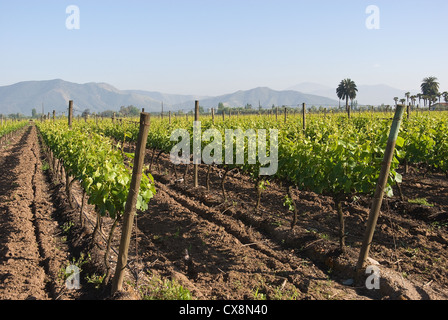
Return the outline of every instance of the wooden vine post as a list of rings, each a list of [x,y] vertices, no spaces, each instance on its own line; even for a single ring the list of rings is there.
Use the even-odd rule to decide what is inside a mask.
[[[70,100],[69,103],[68,121],[68,124],[70,129],[72,128],[73,114],[73,100]]]
[[[388,140],[378,182],[376,188],[371,209],[370,212],[364,237],[356,269],[357,269],[359,275],[366,266],[368,256],[381,207],[384,196],[384,192],[388,179],[390,171],[390,167],[393,159],[396,142],[398,136],[401,123],[403,117],[404,109],[404,105],[397,105],[396,110]]]
[[[195,160],[194,163],[194,186],[196,189],[199,185],[198,176],[198,164]],[[199,121],[199,101],[195,101],[195,108],[194,121],[197,122]]]
[[[118,257],[116,269],[112,285],[112,295],[119,291],[121,292],[123,283],[124,273],[127,263],[129,246],[133,225],[134,217],[136,210],[137,199],[140,187],[141,180],[147,141],[150,123],[150,114],[146,113],[141,113],[140,120],[140,128],[136,148],[131,183],[123,217],[123,224]]]
[[[306,105],[304,102],[302,105],[302,111],[303,127],[304,132],[306,129]]]
[[[340,229],[339,230],[339,238],[340,248],[341,252],[345,252],[345,240],[346,236],[345,231],[345,221],[344,214],[342,208],[342,201],[340,196],[338,197],[339,196],[335,197],[335,202],[338,215]]]

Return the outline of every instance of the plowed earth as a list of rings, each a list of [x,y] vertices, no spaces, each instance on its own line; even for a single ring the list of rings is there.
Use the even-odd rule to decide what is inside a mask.
[[[37,129],[33,126],[29,126],[15,134],[13,138],[2,145],[0,155],[0,299],[20,300],[74,299],[80,296],[79,292],[66,292],[65,283],[60,275],[61,269],[65,269],[71,257],[69,245],[57,218],[58,209],[52,199],[52,193],[42,166],[42,158],[37,137]]]
[[[448,293],[448,226],[448,181],[445,175],[415,168],[405,175],[402,187],[404,201],[397,196],[384,202],[372,246],[371,261],[379,270],[379,289],[367,289],[366,284],[367,274],[356,280],[354,271],[372,199],[360,197],[346,201],[343,207],[346,223],[346,247],[343,254],[339,247],[339,225],[333,199],[313,193],[293,190],[298,212],[297,225],[291,230],[292,213],[283,205],[286,191],[280,182],[273,182],[263,191],[259,211],[254,212],[257,195],[252,181],[242,173],[231,171],[225,182],[227,202],[223,201],[221,186],[222,169],[214,167],[211,173],[210,192],[205,189],[207,166],[199,166],[200,188],[192,188],[191,167],[188,175],[183,176],[185,166],[178,166],[176,174],[168,156],[163,154],[152,165],[151,172],[155,178],[157,192],[147,211],[138,213],[131,244],[125,294],[115,298],[140,299],[151,292],[150,287],[166,279],[173,280],[190,291],[193,299],[334,299],[338,300],[397,299],[448,299]],[[82,193],[77,185],[73,185],[74,209],[69,206],[65,192],[65,179],[55,174],[44,156],[36,128],[31,125],[17,134],[0,150],[0,299],[108,299],[108,287],[96,289],[94,284],[87,281],[105,273],[103,259],[105,240],[101,235],[93,243],[91,238],[95,215],[90,205],[85,208],[81,227],[79,216]],[[67,290],[59,271],[74,260],[79,261],[81,252],[85,253],[81,276],[82,289]],[[116,231],[109,263],[114,270],[121,230],[119,225]],[[102,233],[107,236],[111,221],[105,217]],[[426,204],[409,203],[408,199],[426,198]],[[151,163],[153,151],[148,149],[146,163]]]

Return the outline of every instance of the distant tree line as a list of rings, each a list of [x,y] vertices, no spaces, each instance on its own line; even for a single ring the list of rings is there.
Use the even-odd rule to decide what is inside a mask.
[[[428,107],[428,110],[435,110],[432,107],[438,103],[437,110],[447,110],[448,107],[442,105],[442,97],[445,103],[448,103],[448,91],[441,92],[439,91],[440,85],[437,78],[433,76],[423,78],[420,88],[422,93],[413,94],[406,92],[404,97],[400,99],[399,97],[393,97],[396,106],[399,102],[406,105],[411,104],[412,107]],[[419,104],[416,106],[417,99]],[[423,106],[421,103],[423,100]]]
[[[141,109],[138,108],[132,105],[126,107],[125,106],[121,106],[118,112],[113,110],[106,110],[99,113],[97,115],[101,117],[113,117],[114,113],[116,117],[137,117],[140,115]],[[82,115],[84,117],[87,115],[92,115],[92,114],[89,109],[84,110],[84,111]]]
[[[3,114],[0,114],[0,118],[8,119],[19,120],[30,118],[20,113],[12,113],[7,115]]]

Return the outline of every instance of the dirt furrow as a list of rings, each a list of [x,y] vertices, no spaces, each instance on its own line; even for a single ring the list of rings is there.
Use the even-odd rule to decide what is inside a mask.
[[[13,163],[17,165],[9,172],[4,172],[2,181],[2,185],[8,184],[11,188],[5,189],[6,193],[2,193],[1,197],[3,221],[2,230],[8,230],[2,236],[3,253],[0,268],[0,275],[2,282],[0,288],[0,298],[5,299],[21,300],[26,299],[50,299],[45,283],[46,276],[45,271],[41,264],[42,260],[40,255],[33,222],[33,213],[31,209],[34,197],[32,180],[34,175],[35,165],[35,160],[31,150],[27,146],[32,146],[32,127],[28,127],[19,141],[6,151],[5,158],[5,163]]]
[[[170,191],[159,185],[158,194],[147,213],[139,218],[139,230],[150,236],[150,246],[147,239],[141,243],[147,250],[154,246],[157,251],[152,253],[146,252],[145,257],[148,261],[153,261],[158,258],[160,252],[167,258],[175,271],[180,272],[188,278],[187,287],[193,287],[193,291],[200,291],[200,296],[211,299],[251,299],[256,291],[267,293],[269,289],[273,292],[275,287],[280,286],[284,283],[284,292],[303,295],[295,285],[304,287],[293,279],[300,278],[301,273],[300,268],[307,263],[299,261],[295,267],[281,262],[274,258],[268,256],[247,240],[229,233],[227,228],[218,222],[205,219],[191,206],[187,207],[176,198]],[[162,270],[168,265],[166,260],[159,266]],[[185,261],[185,252],[188,252],[190,262]],[[321,274],[316,274],[316,278],[326,278]],[[156,210],[162,207],[166,210]],[[152,268],[158,268],[156,263]]]
[[[289,250],[302,259],[312,261],[311,265],[334,281],[340,283],[352,276],[363,234],[365,222],[369,213],[370,199],[362,197],[343,204],[346,217],[347,244],[346,253],[341,255],[338,245],[339,226],[332,198],[305,192],[293,192],[299,209],[299,222],[294,230],[290,230],[291,213],[283,206],[285,191],[281,184],[274,182],[263,192],[261,209],[258,214],[254,213],[256,194],[253,183],[247,176],[237,173],[232,173],[227,176],[226,190],[230,202],[224,205],[220,186],[221,180],[220,169],[215,169],[211,177],[211,191],[202,188],[191,188],[191,177],[187,176],[187,182],[175,182],[185,173],[183,166],[175,178],[168,155],[161,154],[151,168],[159,187],[182,206],[207,221],[223,227],[225,231],[243,243],[272,258]],[[443,264],[433,262],[432,267],[436,272],[429,277],[425,275],[427,268],[420,265],[429,265],[434,261],[446,261],[446,211],[443,198],[434,208],[402,202],[398,196],[391,199],[385,199],[371,253],[375,259],[379,259],[383,272],[381,292],[371,291],[361,287],[352,292],[358,299],[368,296],[375,298],[384,296],[396,298],[405,296],[410,299],[440,298],[441,289],[434,284],[440,281],[445,269]],[[430,174],[435,179],[427,181],[432,185],[433,194],[443,194],[444,189],[440,184],[437,174]],[[205,186],[206,167],[200,165],[199,172],[200,185]],[[426,248],[422,249],[408,247],[421,242],[427,242]],[[423,263],[414,264],[409,258],[413,259],[418,256],[423,257]],[[401,269],[414,273],[412,278],[406,279]],[[403,188],[414,183],[411,175]],[[147,158],[149,163],[153,152],[148,152]],[[430,251],[434,252],[434,259],[427,255]],[[305,270],[304,277],[313,278]],[[281,263],[288,260],[277,259]],[[260,239],[267,239],[268,241],[256,241]],[[436,201],[435,197],[427,198]]]
[[[156,175],[157,196],[151,201],[149,210],[141,215],[138,224],[140,232],[151,238],[147,241],[142,240],[141,246],[146,248],[145,259],[152,268],[163,270],[169,264],[188,278],[188,286],[201,293],[201,297],[212,299],[254,299],[264,296],[281,299],[325,299],[336,294],[346,298],[357,296],[357,300],[367,298],[358,294],[351,288],[347,288],[335,282],[328,282],[328,275],[308,259],[297,254],[296,250],[284,248],[261,233],[255,227],[231,214],[222,213],[226,208],[207,206],[195,197],[188,195],[160,175]],[[184,260],[186,249],[193,262],[189,264]],[[152,263],[158,260],[158,253],[163,253],[163,263]],[[200,193],[202,190],[194,189],[192,193]],[[233,208],[231,202],[227,209]],[[312,290],[317,287],[323,290]]]
[[[65,269],[70,262],[71,255],[69,245],[67,241],[66,233],[72,224],[67,224],[60,226],[56,216],[57,209],[51,198],[51,192],[46,175],[49,168],[47,160],[42,157],[41,151],[38,140],[36,128],[33,126],[32,138],[33,143],[31,149],[35,159],[35,173],[33,177],[33,184],[34,196],[32,208],[34,216],[34,222],[36,237],[38,241],[40,253],[42,258],[42,264],[45,269],[47,276],[48,288],[52,299],[74,299],[80,295],[75,292],[66,290],[63,273]]]
[[[29,126],[22,134],[20,140],[8,150],[4,150],[4,163],[8,165],[2,166],[2,186],[0,194],[2,206],[1,211],[1,229],[7,232],[2,234],[1,241],[2,252],[0,270],[0,299],[10,299],[14,300],[33,299],[43,300],[52,299],[74,299],[79,297],[79,293],[66,291],[64,271],[66,266],[70,263],[70,253],[64,232],[54,217],[56,208],[51,199],[51,192],[45,176],[48,167],[41,155],[35,126]]]

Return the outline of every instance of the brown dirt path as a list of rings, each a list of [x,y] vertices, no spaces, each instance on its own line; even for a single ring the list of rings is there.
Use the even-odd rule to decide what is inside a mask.
[[[22,300],[72,299],[79,295],[74,292],[66,292],[65,283],[60,274],[60,270],[65,268],[69,261],[70,255],[64,234],[54,216],[56,209],[50,198],[51,193],[46,179],[39,145],[35,126],[29,126],[16,134],[9,144],[0,151],[0,300]]]

